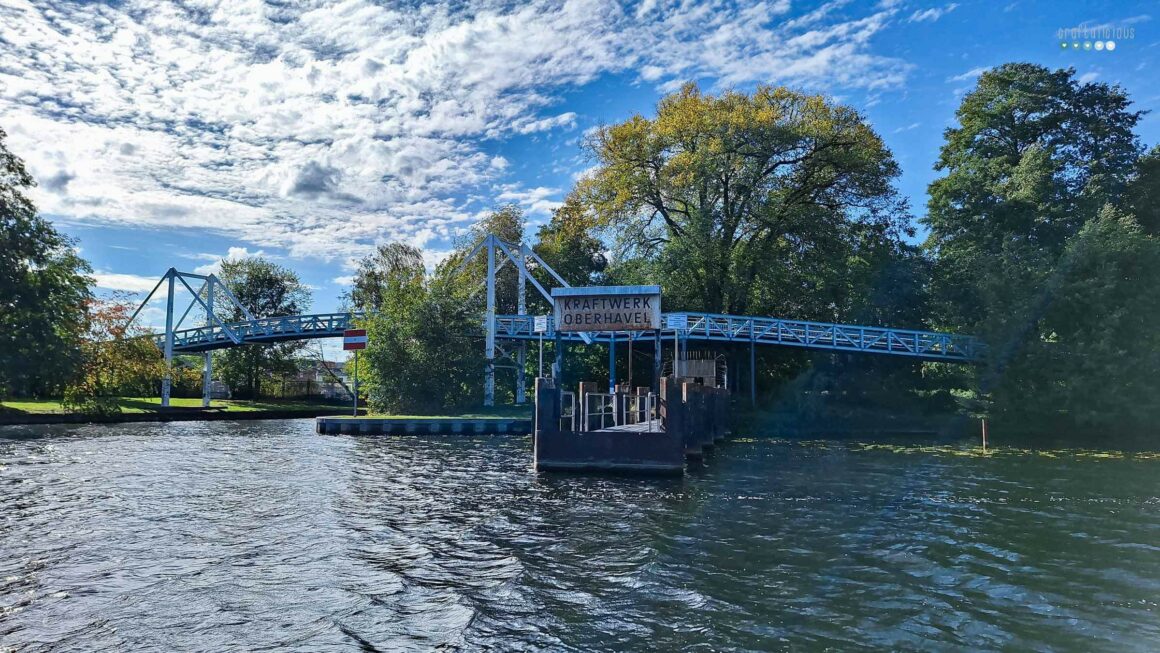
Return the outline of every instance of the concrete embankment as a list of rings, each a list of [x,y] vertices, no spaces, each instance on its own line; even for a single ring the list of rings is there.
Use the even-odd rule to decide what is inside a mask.
[[[381,435],[526,435],[531,433],[533,422],[529,419],[507,418],[402,418],[380,417],[317,417],[316,422],[316,432],[320,434]]]
[[[311,418],[336,412],[334,407],[322,407],[316,409],[235,411],[190,409],[175,409],[145,413],[127,413],[104,415],[68,413],[18,413],[0,414],[0,426],[12,425],[66,424],[154,422],[195,421],[215,421],[230,420],[237,421]]]

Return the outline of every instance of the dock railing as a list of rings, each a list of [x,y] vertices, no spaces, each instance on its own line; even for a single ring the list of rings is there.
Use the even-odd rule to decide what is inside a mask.
[[[560,391],[561,398],[559,424],[559,430],[576,431],[576,393],[568,391]]]
[[[614,393],[606,393],[586,392],[582,404],[582,430],[587,431],[604,429],[610,426],[615,426],[619,425],[617,406],[618,395]],[[593,429],[594,419],[598,426]]]
[[[659,426],[659,420],[657,395],[651,392],[644,395],[636,394],[623,394],[619,395],[625,406],[624,415],[627,424],[647,424],[647,431],[654,431],[654,425]]]

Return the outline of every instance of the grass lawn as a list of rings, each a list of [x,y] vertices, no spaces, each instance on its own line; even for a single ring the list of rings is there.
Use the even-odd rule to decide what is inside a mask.
[[[345,408],[340,404],[299,401],[282,401],[274,400],[254,401],[232,400],[212,400],[211,407],[223,408],[228,412],[247,412],[271,410],[308,410],[331,409],[339,413]],[[15,412],[29,414],[61,414],[66,412],[57,400],[49,400],[5,401],[0,403],[0,414],[7,412]],[[157,412],[160,408],[160,398],[120,398],[118,402],[124,414]],[[201,407],[201,398],[171,398],[171,407]]]

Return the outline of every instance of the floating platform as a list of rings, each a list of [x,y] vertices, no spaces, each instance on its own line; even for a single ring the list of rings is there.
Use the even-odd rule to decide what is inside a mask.
[[[511,418],[412,418],[340,417],[316,417],[316,430],[317,434],[382,435],[526,435],[532,432],[532,420]]]
[[[679,434],[669,432],[610,428],[596,431],[576,432],[546,429],[536,431],[534,446],[535,467],[537,471],[574,471],[623,472],[668,475],[680,475],[684,473],[685,461],[684,444]]]
[[[634,392],[625,387],[614,393],[595,393],[595,384],[581,383],[576,393],[561,391],[550,377],[536,380],[536,420],[534,440],[534,466],[537,471],[602,472],[683,475],[687,458],[701,458],[704,451],[726,437],[729,395],[725,389],[706,387],[689,380],[666,377],[661,380],[659,396],[649,393],[645,387]]]

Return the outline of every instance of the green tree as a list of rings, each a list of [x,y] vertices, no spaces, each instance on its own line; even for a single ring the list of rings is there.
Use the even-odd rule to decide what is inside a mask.
[[[1130,102],[1121,88],[1095,83],[1081,84],[1074,79],[1074,70],[1051,70],[1030,64],[1007,64],[980,75],[977,88],[966,96],[956,114],[960,126],[947,130],[936,169],[947,173],[930,184],[928,213],[924,220],[931,230],[926,246],[937,258],[934,281],[943,320],[951,326],[993,331],[992,340],[999,340],[1016,325],[1003,323],[1002,316],[1029,304],[1069,242],[1108,202],[1118,205],[1133,175],[1140,148],[1133,131],[1142,113],[1129,110]]]
[[[360,260],[351,289],[345,296],[347,302],[354,310],[377,311],[381,309],[385,301],[384,293],[390,281],[408,273],[422,275],[424,270],[422,255],[419,250],[401,243],[387,243],[377,247],[375,252]]]
[[[1140,158],[1136,167],[1136,173],[1129,183],[1126,195],[1127,209],[1134,217],[1145,233],[1152,235],[1160,235],[1160,145],[1153,147],[1147,155]]]
[[[50,223],[39,215],[26,194],[35,184],[20,159],[11,153],[5,145],[6,133],[0,128],[0,397],[10,393],[20,395],[54,393],[60,390],[73,373],[80,360],[80,340],[85,328],[85,307],[91,296],[89,289],[91,268],[75,251],[73,241],[56,231]]]
[[[600,129],[588,145],[599,166],[577,189],[602,223],[617,228],[619,258],[645,260],[652,276],[665,284],[667,305],[692,310],[739,313],[771,312],[818,318],[833,317],[849,304],[843,280],[843,263],[854,254],[868,229],[894,242],[909,228],[907,207],[891,185],[899,169],[882,141],[855,110],[783,88],[759,87],[752,95],[729,91],[716,96],[705,94],[692,84],[660,100],[654,119],[637,115],[627,121]]]
[[[310,294],[293,271],[261,258],[222,261],[219,278],[255,318],[262,318],[301,314],[310,307]],[[289,341],[280,343],[250,345],[228,349],[217,354],[216,364],[221,376],[236,393],[249,398],[259,397],[262,379],[276,374],[291,373],[295,370],[295,355],[305,344],[301,341]],[[218,314],[225,322],[245,320],[244,314],[235,306]]]
[[[597,218],[576,193],[569,193],[561,207],[554,210],[550,221],[537,230],[537,242],[532,249],[572,286],[590,285],[598,281],[598,276],[607,266],[604,243],[593,234],[598,228]],[[540,282],[556,284],[544,273],[535,275]]]
[[[1018,312],[1025,327],[1022,336],[1000,350],[996,368],[988,370],[994,411],[1033,425],[1039,430],[1076,429],[1104,436],[1153,432],[1160,421],[1160,404],[1154,400],[1160,390],[1160,332],[1154,327],[1160,317],[1160,297],[1154,290],[1160,283],[1160,240],[1144,233],[1134,218],[1108,206],[1069,241],[1051,275],[1044,280],[1039,299]]]
[[[455,249],[441,268],[445,283],[462,286],[465,298],[478,308],[482,315],[486,298],[482,290],[485,284],[487,267],[486,256],[479,255],[464,264],[465,256],[486,236],[490,234],[511,245],[518,246],[524,242],[523,234],[526,226],[526,217],[518,205],[508,204],[499,207],[481,219],[457,240]],[[517,284],[518,270],[510,263],[497,271],[496,310],[498,314],[513,314],[517,312],[518,305]],[[504,257],[498,253],[496,263],[498,267]]]
[[[129,322],[137,303],[125,295],[116,295],[107,299],[90,301],[87,313],[87,329],[81,344],[81,361],[76,373],[64,391],[64,406],[70,410],[84,413],[107,414],[120,412],[118,397],[150,396],[156,391],[166,371],[164,358],[154,341],[149,330],[141,326],[131,326]],[[173,369],[174,385],[197,383],[200,378],[198,371],[176,364]]]
[[[480,332],[480,314],[469,297],[470,288],[458,282],[446,262],[437,274],[425,275],[418,250],[402,245],[398,247],[410,249],[409,265],[400,265],[375,278],[377,296],[383,298],[379,312],[366,317],[369,344],[361,357],[360,381],[372,409],[380,412],[410,414],[454,409],[479,403],[483,364],[482,350],[473,334]]]
[[[948,129],[936,168],[946,174],[931,184],[926,224],[931,228],[926,247],[934,258],[932,295],[940,326],[981,334],[991,345],[990,365],[979,374],[979,389],[993,401],[993,410],[1032,424],[1055,424],[1059,420],[1075,425],[1116,424],[1130,413],[1106,392],[1135,397],[1127,388],[1142,385],[1155,391],[1154,375],[1135,376],[1154,362],[1135,345],[1152,341],[1140,319],[1156,322],[1155,303],[1138,293],[1156,278],[1154,244],[1134,218],[1113,207],[1137,208],[1148,222],[1148,198],[1154,196],[1155,173],[1151,159],[1138,161],[1141,149],[1133,131],[1142,114],[1130,109],[1130,100],[1120,87],[1076,81],[1073,70],[1052,70],[1029,64],[1008,64],[982,74],[976,89],[965,97],[956,115],[960,126]]]

